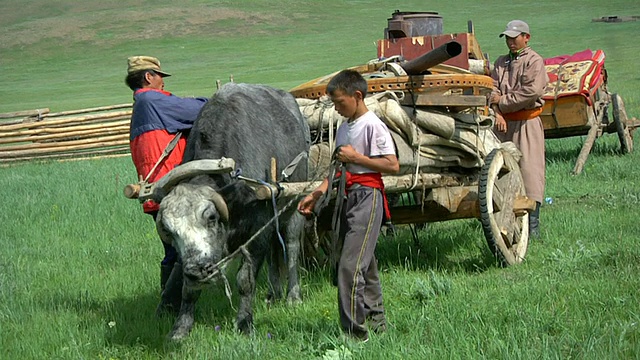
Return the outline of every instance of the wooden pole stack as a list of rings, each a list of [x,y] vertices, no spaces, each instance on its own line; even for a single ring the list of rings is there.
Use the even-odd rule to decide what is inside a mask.
[[[129,154],[129,126],[132,104],[115,105],[68,111],[53,113],[47,108],[9,113],[0,113],[0,164],[14,163],[23,161],[57,159],[80,159],[98,157],[106,157],[125,156]]]

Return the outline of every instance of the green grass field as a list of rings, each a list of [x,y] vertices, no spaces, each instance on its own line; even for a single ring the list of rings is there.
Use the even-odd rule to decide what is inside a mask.
[[[497,267],[489,251],[478,220],[470,219],[431,224],[414,242],[408,228],[401,228],[398,238],[381,238],[377,248],[390,331],[359,347],[341,342],[335,291],[325,269],[302,270],[303,305],[293,308],[280,304],[269,307],[261,300],[266,294],[266,278],[260,280],[255,312],[256,333],[248,338],[233,331],[235,312],[219,286],[206,290],[196,312],[196,324],[190,337],[179,345],[164,342],[173,320],[153,317],[159,294],[160,245],[151,220],[141,212],[138,204],[121,196],[123,186],[136,180],[133,166],[129,158],[25,164],[0,169],[0,359],[529,359],[640,359],[640,224],[640,151],[621,156],[616,134],[606,134],[598,139],[580,176],[570,176],[584,137],[547,140],[547,196],[554,200],[541,208],[542,238],[531,244],[524,264],[507,268]],[[533,48],[546,57],[573,53],[587,48],[605,50],[610,91],[622,94],[629,116],[640,117],[640,73],[637,69],[639,21],[613,24],[590,21],[603,15],[640,16],[639,1],[461,1],[445,4],[405,1],[401,6],[387,1],[143,1],[2,0],[0,6],[0,113],[47,107],[59,111],[131,102],[131,92],[123,83],[128,55],[152,55],[160,58],[164,69],[175,75],[166,81],[166,89],[180,95],[212,95],[216,80],[261,83],[285,89],[345,67],[358,65],[376,57],[376,44],[393,11],[438,11],[444,18],[444,32],[466,32],[468,19],[473,21],[480,46],[493,59],[507,50],[498,35],[508,21],[518,17],[531,24]]]

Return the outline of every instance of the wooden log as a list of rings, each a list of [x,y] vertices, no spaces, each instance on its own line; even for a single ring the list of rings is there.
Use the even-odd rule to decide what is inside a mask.
[[[110,118],[103,118],[87,119],[77,123],[71,122],[67,124],[54,124],[48,128],[56,128],[70,126],[84,126],[100,124],[107,124],[116,121],[121,121],[123,120],[130,121],[131,115],[126,115]]]
[[[16,151],[37,149],[41,149],[48,148],[46,149],[59,148],[64,149],[64,148],[76,145],[89,144],[98,144],[103,142],[118,141],[129,141],[129,134],[117,134],[119,135],[102,136],[88,139],[59,142],[39,143],[34,143],[15,145],[4,146],[0,148],[2,153],[6,153]]]
[[[75,131],[57,132],[52,134],[48,134],[42,135],[36,135],[20,137],[8,138],[4,139],[0,137],[0,144],[7,144],[23,142],[40,142],[63,141],[68,141],[71,139],[76,139],[99,136],[129,134],[129,125],[124,126],[110,127]],[[0,150],[2,150],[3,146],[0,146]]]
[[[455,174],[446,174],[420,173],[417,177],[412,174],[395,176],[383,176],[383,181],[385,185],[385,191],[388,193],[404,193],[414,188],[418,190],[424,188],[430,188],[465,185],[473,185],[477,184],[477,178]]]
[[[487,100],[486,96],[474,95],[453,95],[431,94],[416,94],[412,96],[406,96],[400,101],[401,105],[412,106],[447,106],[478,107],[487,105]]]
[[[44,128],[38,128],[34,129],[0,132],[0,139],[5,138],[45,134],[64,133],[71,131],[78,131],[96,129],[106,129],[116,127],[129,126],[130,120],[121,120],[109,122],[104,122],[86,125],[85,124],[66,127]]]
[[[78,123],[83,122],[100,119],[101,120],[108,120],[112,119],[121,118],[128,115],[131,115],[131,111],[130,110],[126,111],[120,111],[103,114],[98,114],[65,118],[61,119],[41,121],[32,123],[24,124],[0,125],[0,131],[9,131],[27,128],[27,129],[50,126],[74,123]]]
[[[24,117],[26,118],[21,118],[17,120],[9,120],[0,122],[0,126],[4,125],[8,125],[21,124],[33,122],[41,120],[36,117]]]
[[[5,159],[0,159],[0,166],[9,166],[12,164],[28,161],[46,160],[67,161],[74,160],[95,159],[130,156],[129,148],[125,147],[113,148],[91,151],[73,152],[57,153],[46,155],[40,155],[28,157]]]
[[[84,160],[96,160],[112,158],[118,158],[127,156],[127,157],[131,155],[128,152],[124,153],[120,152],[122,153],[116,153],[105,155],[98,156],[90,154],[87,156],[76,157],[64,158],[57,159],[58,162],[81,161]]]
[[[19,117],[36,117],[41,116],[50,112],[50,108],[44,108],[40,109],[22,111],[5,113],[0,113],[0,119],[7,119]]]
[[[394,176],[383,176],[383,181],[385,185],[385,192],[390,193],[403,193],[409,191],[413,188],[418,190],[423,188],[428,189],[439,187],[466,185],[476,185],[478,180],[474,177],[469,177],[456,174],[443,174],[421,173],[416,178],[413,174]],[[278,184],[281,189],[280,191],[274,186],[267,186],[257,184],[253,185],[256,195],[259,199],[267,199],[271,197],[271,191],[273,191],[279,196],[288,196],[305,195],[313,191],[316,187],[320,185],[321,181],[316,181],[312,182],[286,182]]]
[[[132,108],[132,103],[122,104],[98,107],[82,109],[67,111],[53,113],[49,113],[44,117],[55,117],[71,115],[87,113],[112,110],[127,108]]]
[[[129,126],[126,127],[103,130],[94,130],[82,132],[78,134],[71,133],[67,134],[62,134],[56,135],[57,137],[53,139],[35,140],[31,140],[35,143],[53,143],[57,142],[62,143],[66,143],[71,141],[88,140],[97,138],[101,137],[112,136],[117,136],[117,135],[129,137]]]
[[[271,180],[273,183],[277,182],[277,163],[275,158],[273,157],[271,158],[270,167],[270,174]]]
[[[125,140],[117,140],[107,141],[103,140],[90,143],[85,143],[74,145],[63,144],[59,146],[54,146],[57,144],[50,144],[50,146],[40,148],[28,149],[16,151],[0,151],[0,159],[5,159],[20,158],[29,156],[44,155],[55,153],[69,152],[86,149],[113,147],[119,146],[123,149],[128,149],[129,142],[128,138]]]
[[[140,184],[129,184],[124,187],[123,192],[124,196],[129,199],[137,199],[139,195],[141,187]]]

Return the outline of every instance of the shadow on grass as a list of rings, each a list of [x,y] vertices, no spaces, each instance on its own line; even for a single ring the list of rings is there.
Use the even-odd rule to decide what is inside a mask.
[[[493,267],[500,266],[491,252],[485,239],[480,222],[475,219],[464,219],[439,223],[429,224],[421,228],[414,225],[407,225],[397,226],[394,233],[384,227],[378,240],[376,251],[376,256],[380,269],[398,267],[402,267],[412,270],[432,270],[463,271],[471,273],[482,272]],[[313,259],[317,262],[305,268],[311,272],[328,272],[328,258],[325,253],[320,253]],[[330,241],[327,237],[322,241]]]
[[[96,296],[86,292],[66,293],[55,298],[42,299],[45,306],[54,312],[61,308],[66,308],[78,314],[82,323],[89,327],[104,326],[103,340],[108,347],[116,349],[124,348],[137,349],[145,353],[162,355],[173,352],[178,348],[190,344],[188,339],[180,343],[170,343],[165,339],[173,325],[174,317],[170,316],[159,318],[154,315],[159,299],[158,292],[131,291],[131,296],[121,295],[112,297]],[[396,236],[380,236],[376,253],[380,268],[404,267],[412,270],[425,271],[432,270],[450,272],[462,271],[476,273],[498,266],[487,246],[479,223],[475,218],[428,225],[425,229],[417,230],[415,241],[408,226],[399,227]],[[205,288],[196,307],[195,327],[215,335],[219,325],[226,333],[233,330],[239,300],[235,283],[235,267],[230,267],[228,277],[233,293],[233,308],[226,296],[222,283]],[[330,272],[325,265],[300,270],[305,292],[312,292],[326,288],[331,282]],[[275,328],[277,323],[271,324],[263,315],[264,308],[260,303],[266,294],[266,268],[262,267],[258,278],[254,317],[257,323]],[[333,320],[314,319],[299,323],[300,328],[313,332],[321,329],[337,336]],[[325,345],[329,346],[330,340],[324,339]],[[287,306],[280,303],[273,306]]]
[[[414,225],[398,228],[396,236],[386,236],[379,239],[376,254],[380,267],[395,267],[400,266],[412,270],[463,271],[471,273],[483,272],[488,269],[499,265],[488,247],[482,231],[480,222],[474,219],[450,221],[446,224],[442,223],[429,224],[422,229],[416,229]]]
[[[143,346],[152,352],[164,353],[173,351],[178,347],[182,346],[185,342],[176,343],[168,341],[166,337],[173,327],[175,316],[167,314],[160,317],[156,317],[155,310],[159,300],[159,294],[153,293],[145,293],[133,298],[116,298],[112,302],[117,330],[108,332],[105,341],[110,344],[116,346],[138,347]],[[229,324],[233,325],[236,314],[225,294],[222,284],[216,284],[203,290],[202,294],[196,306],[194,327],[206,327],[213,335],[222,323],[222,328],[227,328]],[[238,303],[237,296],[232,297],[235,307]]]
[[[103,300],[104,296],[96,296],[85,290],[78,292],[68,292],[55,296],[49,296],[42,300],[42,307],[48,309],[53,313],[63,310],[76,313],[80,324],[85,324],[89,332],[94,331],[98,337],[103,336],[104,343],[109,347],[115,349],[127,348],[152,354],[160,354],[171,353],[181,346],[189,344],[188,340],[176,343],[167,340],[166,335],[171,331],[176,316],[168,315],[157,317],[155,311],[159,301],[159,294],[155,292],[132,292],[132,296],[117,296]],[[222,328],[224,332],[235,331],[234,325],[239,301],[235,284],[235,272],[229,278],[233,293],[232,298],[234,310],[227,298],[222,284],[216,284],[204,289],[196,307],[194,328],[204,328],[213,335]],[[106,328],[102,331],[94,329],[102,327]],[[265,289],[259,296],[267,294]],[[260,283],[265,283],[266,279],[261,279]]]
[[[564,162],[575,163],[584,143],[585,136],[575,136],[570,138],[547,139],[546,152],[546,157],[547,161],[552,163],[557,162]],[[590,157],[606,157],[622,155],[621,147],[617,135],[613,134],[609,135],[605,134],[596,140],[589,154]]]

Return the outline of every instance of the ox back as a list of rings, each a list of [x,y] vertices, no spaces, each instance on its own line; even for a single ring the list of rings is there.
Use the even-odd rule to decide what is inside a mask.
[[[258,84],[228,83],[221,87],[203,108],[191,131],[188,139],[183,162],[202,159],[218,159],[225,157],[235,159],[236,166],[243,176],[269,182],[271,171],[271,159],[276,158],[277,174],[281,174],[282,170],[301,153],[308,153],[311,141],[308,123],[301,113],[294,97],[285,91]],[[204,176],[191,181],[197,183],[208,183],[215,182],[216,189],[221,189],[229,208],[230,226],[234,231],[228,240],[229,251],[233,251],[273,216],[273,207],[269,201],[257,202],[253,191],[247,186],[234,180],[226,174],[220,175]],[[303,159],[290,177],[290,181],[307,181],[308,171],[307,160]],[[290,199],[278,199],[280,205]]]
[[[228,83],[221,87],[211,100],[204,107],[190,134],[183,162],[200,159],[217,159],[223,157],[233,158],[245,177],[267,180],[270,169],[271,158],[276,157],[278,173],[301,152],[308,152],[311,142],[308,124],[300,112],[294,97],[287,92],[261,85]],[[304,162],[292,177],[292,181],[307,181],[307,166]]]

